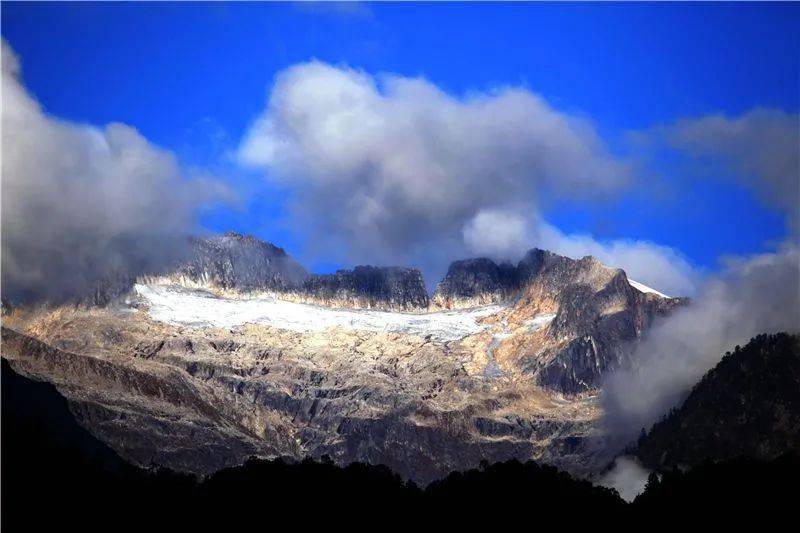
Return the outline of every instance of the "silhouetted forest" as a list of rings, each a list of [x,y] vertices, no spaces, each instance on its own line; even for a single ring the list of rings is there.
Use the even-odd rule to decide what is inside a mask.
[[[330,462],[297,462],[252,460],[240,467],[225,469],[202,481],[169,471],[146,471],[128,464],[74,421],[65,399],[50,385],[20,377],[2,360],[2,525],[4,531],[40,531],[52,528],[67,531],[171,530],[180,531],[242,528],[265,530],[319,524],[377,527],[439,523],[508,523],[524,520],[528,525],[551,523],[573,526],[578,524],[619,523],[642,514],[658,513],[667,516],[676,504],[684,511],[722,512],[731,503],[750,502],[749,510],[772,508],[772,514],[787,509],[797,493],[788,490],[798,478],[800,466],[796,458],[784,458],[772,463],[744,461],[705,465],[687,473],[667,472],[659,482],[654,475],[645,494],[628,506],[612,491],[569,476],[552,467],[512,461],[452,475],[424,489],[406,483],[384,467],[354,464],[341,469]]]
[[[683,512],[693,511],[711,515],[723,514],[729,517],[744,516],[768,511],[775,516],[782,514],[796,516],[799,498],[798,481],[800,477],[800,460],[796,454],[786,454],[772,461],[762,461],[745,457],[718,462],[707,461],[687,471],[682,471],[676,468],[650,475],[645,491],[639,495],[632,505],[634,512],[656,516],[663,516],[678,508]]]
[[[683,403],[668,414],[639,439],[635,453],[648,468],[671,469],[674,465],[689,466],[699,465],[708,459],[720,460],[747,457],[769,460],[775,459],[787,452],[800,453],[800,337],[784,333],[757,335],[745,347],[736,346],[734,350],[725,354],[719,363],[697,383]]]

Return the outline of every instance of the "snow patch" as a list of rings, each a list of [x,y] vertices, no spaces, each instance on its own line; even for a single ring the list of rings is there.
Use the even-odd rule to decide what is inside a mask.
[[[478,323],[478,319],[494,314],[503,309],[500,304],[453,311],[418,314],[351,309],[333,309],[314,305],[284,301],[268,296],[261,296],[248,299],[233,299],[221,298],[204,291],[193,290],[175,286],[138,284],[134,286],[135,293],[147,302],[149,315],[155,320],[172,324],[196,328],[214,327],[231,328],[248,323],[264,325],[297,332],[321,331],[331,327],[338,327],[355,330],[394,332],[418,335],[424,337],[430,335],[432,339],[443,342],[457,340],[484,330],[488,327]]]
[[[641,283],[635,281],[631,279],[628,279],[628,283],[634,288],[644,293],[650,293],[655,294],[664,298],[672,298],[660,292]]]
[[[537,330],[541,328],[550,322],[555,318],[556,314],[552,313],[547,313],[545,314],[541,314],[536,316],[532,319],[525,321],[524,324],[529,327],[529,331],[532,332]]]

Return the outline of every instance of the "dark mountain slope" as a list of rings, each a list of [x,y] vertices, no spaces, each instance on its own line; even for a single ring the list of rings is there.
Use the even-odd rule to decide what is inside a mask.
[[[310,301],[336,307],[376,308],[391,310],[426,310],[429,303],[427,293],[421,271],[411,268],[391,267],[358,266],[351,270],[340,270],[333,274],[311,275],[303,284],[302,292]]]
[[[644,464],[652,468],[680,465],[695,466],[707,459],[723,460],[742,456],[761,459],[773,459],[787,452],[800,453],[800,338],[795,334],[758,335],[744,347],[727,354],[693,389],[682,405],[654,426],[648,434],[639,440],[637,453]]]
[[[686,471],[674,469],[651,474],[644,492],[637,497],[627,511],[638,520],[658,518],[661,526],[674,523],[684,526],[690,519],[695,527],[698,523],[713,523],[717,530],[723,524],[736,524],[739,528],[749,520],[757,521],[759,529],[777,532],[796,520],[797,493],[800,482],[800,456],[788,454],[769,461],[763,461],[745,457],[717,462],[705,462]]]

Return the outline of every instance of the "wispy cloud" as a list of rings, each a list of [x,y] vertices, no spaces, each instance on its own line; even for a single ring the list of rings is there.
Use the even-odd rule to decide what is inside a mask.
[[[800,222],[800,115],[773,109],[759,108],[735,117],[716,115],[683,119],[667,127],[657,130],[662,138],[673,148],[705,162],[718,163],[710,167],[714,176],[731,175],[754,191],[762,201],[779,209],[787,215],[791,227],[798,231]]]
[[[364,20],[368,20],[373,18],[374,14],[368,3],[357,1],[297,1],[292,4],[299,11],[311,14],[318,14]]]

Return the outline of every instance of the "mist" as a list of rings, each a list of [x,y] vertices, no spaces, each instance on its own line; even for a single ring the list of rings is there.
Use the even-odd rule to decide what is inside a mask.
[[[726,351],[745,344],[758,333],[797,332],[800,327],[800,253],[796,245],[788,244],[779,251],[740,259],[729,259],[723,273],[706,280],[695,299],[655,325],[636,349],[633,368],[620,370],[610,375],[604,385],[602,396],[606,426],[622,446],[633,439],[642,428],[647,429],[671,408],[679,404],[691,388],[719,361]]]
[[[89,296],[99,285],[128,280],[142,273],[156,273],[177,261],[189,250],[187,236],[198,231],[197,216],[202,206],[228,198],[229,194],[221,185],[209,179],[192,179],[184,175],[172,154],[153,145],[133,128],[115,122],[102,128],[65,121],[47,114],[23,86],[19,59],[7,44],[2,43],[2,296],[14,302],[44,300],[56,302]]]
[[[612,466],[597,482],[598,485],[615,489],[625,501],[630,502],[634,500],[646,487],[650,471],[641,466],[636,457],[625,456],[621,456],[616,458]]]
[[[718,363],[724,353],[762,333],[795,332],[800,331],[800,255],[797,234],[800,209],[800,116],[772,109],[756,109],[735,117],[716,115],[682,119],[655,134],[683,154],[711,164],[705,168],[723,179],[735,179],[749,187],[766,205],[785,215],[788,238],[781,247],[772,253],[723,259],[724,266],[719,272],[705,279],[689,305],[675,311],[668,317],[656,323],[636,349],[634,367],[617,371],[606,380],[602,396],[606,424],[617,445],[626,445],[643,429],[647,430],[673,407],[677,406],[704,374]],[[721,168],[728,172],[716,173]]]

